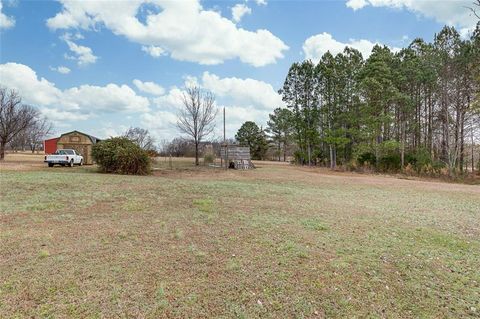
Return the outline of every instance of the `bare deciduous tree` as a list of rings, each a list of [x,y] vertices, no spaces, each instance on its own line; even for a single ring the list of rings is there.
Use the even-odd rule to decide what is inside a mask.
[[[52,133],[53,129],[52,123],[45,118],[41,117],[36,120],[26,131],[27,142],[29,145],[31,152],[34,153],[43,142],[46,137]]]
[[[150,150],[155,150],[155,145],[154,147],[155,141],[153,137],[152,137],[147,129],[143,129],[138,127],[132,128],[134,127],[130,127],[124,134],[123,136],[129,139],[135,143],[140,147],[145,150],[149,151]]]
[[[16,91],[13,90],[7,91],[7,89],[2,87],[0,90],[0,160],[3,160],[5,155],[5,146],[20,133],[25,131],[33,125],[38,117],[39,113],[35,108],[21,103],[21,98]]]
[[[194,148],[195,150],[194,144],[190,139],[188,140],[180,137],[176,137],[171,141],[166,144],[163,151],[165,156],[168,155],[176,157],[192,156],[193,153],[194,155]]]
[[[16,152],[20,150],[23,151],[25,151],[28,144],[28,139],[27,132],[25,131],[21,131],[23,132],[18,133],[8,144],[13,151]]]
[[[202,90],[198,87],[188,87],[183,95],[183,108],[178,116],[177,126],[181,132],[191,137],[195,145],[195,164],[199,166],[199,145],[203,138],[207,136],[213,132],[215,125],[214,121],[218,111],[214,106],[215,98],[211,92]]]
[[[45,138],[52,133],[53,129],[52,124],[46,118],[42,117],[34,121],[34,122],[31,126],[20,132],[11,140],[8,145],[15,152],[19,150],[25,151],[29,147],[33,154],[42,145]]]

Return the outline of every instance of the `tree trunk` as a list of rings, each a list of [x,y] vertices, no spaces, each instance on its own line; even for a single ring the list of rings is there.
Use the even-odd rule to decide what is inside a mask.
[[[5,144],[4,142],[0,142],[0,160],[4,160],[5,154]]]
[[[308,144],[308,151],[307,149],[308,155],[308,165],[310,168],[311,164],[311,146],[309,141]]]
[[[460,155],[459,163],[460,173],[463,173],[464,169],[464,115],[465,117],[464,112],[462,112],[460,122],[460,152],[459,157]]]
[[[331,145],[329,145],[330,162],[330,169],[333,170],[333,149]]]
[[[329,147],[330,151],[330,168],[331,170],[335,170],[336,166],[336,150],[334,146],[330,145]]]
[[[401,125],[401,162],[401,170],[403,171],[405,167],[404,158],[405,158],[404,153],[405,155],[405,124],[402,120]]]
[[[279,138],[278,145],[278,160],[280,163],[281,159],[281,142]]]
[[[434,156],[433,139],[433,116],[432,101],[431,90],[429,90],[428,109],[428,142],[429,152],[431,156],[431,157],[433,161]]]
[[[199,166],[199,154],[198,149],[199,143],[197,142],[195,142],[195,165],[198,166]]]
[[[379,151],[381,140],[381,136],[379,135],[378,134],[375,140],[375,168],[378,169],[380,160],[380,149]]]
[[[336,168],[336,166],[337,156],[336,147],[334,147],[333,150],[333,170],[337,169]]]
[[[455,149],[455,153],[460,147],[460,119],[461,115],[459,110],[459,106],[457,104],[456,108],[456,112],[455,127],[454,137],[455,141],[454,143]],[[459,158],[456,158],[456,162],[455,171],[461,173],[461,168],[459,165],[460,163]]]
[[[474,128],[472,124],[471,133],[471,156],[472,172],[473,176],[475,174],[475,170],[474,153],[474,136],[473,131],[474,133]]]

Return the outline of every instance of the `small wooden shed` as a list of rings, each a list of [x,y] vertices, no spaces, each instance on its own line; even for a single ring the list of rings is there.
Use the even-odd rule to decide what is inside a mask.
[[[84,159],[84,164],[93,164],[92,151],[92,146],[101,140],[90,135],[77,131],[73,131],[71,132],[65,133],[60,136],[57,142],[57,149],[74,149],[78,153],[82,155]]]
[[[236,145],[222,145],[220,150],[221,154],[220,154],[222,159],[223,165],[227,165],[228,168],[241,169],[250,169],[255,168],[251,161],[250,148]]]

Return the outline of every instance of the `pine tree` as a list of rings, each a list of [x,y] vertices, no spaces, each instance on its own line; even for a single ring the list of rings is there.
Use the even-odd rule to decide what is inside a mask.
[[[303,164],[315,162],[328,163],[332,169],[340,162],[346,163],[352,159],[359,159],[361,165],[366,160],[379,169],[403,169],[408,164],[414,165],[418,172],[447,167],[451,175],[461,173],[468,164],[474,169],[474,154],[480,128],[480,21],[470,39],[462,39],[454,27],[444,27],[434,38],[433,44],[417,38],[406,48],[395,54],[387,47],[375,46],[365,62],[358,51],[348,48],[335,56],[327,52],[314,67],[310,60],[292,64],[280,93],[287,106],[292,112],[293,133],[292,137],[298,149],[296,153],[297,160]],[[272,133],[276,144],[279,149],[278,133]]]
[[[396,97],[397,91],[393,81],[394,77],[391,67],[394,61],[393,55],[389,48],[376,45],[373,49],[371,55],[366,61],[364,69],[362,71],[360,83],[363,95],[365,101],[362,119],[362,124],[364,128],[363,135],[375,154],[376,164],[378,167],[381,154],[383,142],[390,140],[391,134],[391,123],[393,119],[392,112],[392,103]]]
[[[318,86],[317,79],[315,75],[316,69],[311,61],[305,61],[301,63],[295,63],[291,66],[284,83],[283,87],[279,92],[288,108],[292,110],[295,132],[297,143],[300,149],[299,160],[303,163],[308,163],[309,167],[312,163],[314,149],[318,142],[318,124],[319,120],[318,99]]]
[[[266,130],[270,135],[270,137],[277,150],[278,161],[281,161],[281,156],[283,153],[283,161],[286,161],[286,154],[288,146],[290,141],[293,128],[293,117],[292,112],[288,109],[283,108],[278,108],[274,110],[273,114],[269,114],[269,120],[267,123],[268,126]]]

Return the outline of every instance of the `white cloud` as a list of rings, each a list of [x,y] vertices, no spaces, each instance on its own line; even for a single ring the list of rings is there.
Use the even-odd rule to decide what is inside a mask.
[[[113,137],[121,136],[123,133],[127,131],[129,127],[125,125],[120,125],[110,122],[101,122],[101,127],[95,128],[92,129],[92,133],[94,136],[106,138]]]
[[[61,74],[68,74],[72,71],[67,67],[63,66],[59,66],[57,67],[50,67],[51,70],[57,72]]]
[[[255,1],[257,4],[258,5],[267,5],[267,0],[255,0]]]
[[[372,48],[376,45],[383,45],[377,42],[372,42],[368,40],[362,39],[359,40],[351,39],[347,43],[343,43],[334,39],[331,34],[325,32],[312,36],[305,40],[303,45],[303,49],[306,59],[310,59],[315,62],[315,63],[319,61],[322,56],[328,51],[333,55],[343,52],[344,48],[347,46],[356,49],[361,52],[364,58],[368,58],[370,56]],[[399,51],[399,48],[391,47],[390,49],[395,52]]]
[[[180,135],[176,126],[177,116],[183,105],[183,90],[173,85],[165,94],[156,97],[152,99],[153,105],[155,109],[149,112],[145,112],[140,116],[141,126],[149,130],[152,135],[158,141],[165,139],[170,140]]]
[[[137,79],[133,79],[133,83],[138,89],[139,90],[146,93],[154,95],[162,95],[165,93],[165,89],[159,85],[153,82],[143,82]]]
[[[242,107],[233,105],[225,106],[226,118],[226,127],[227,135],[233,138],[235,134],[244,122],[249,121],[253,121],[258,125],[264,128],[268,119],[268,115],[273,111],[270,110],[258,109],[252,106],[248,107]],[[219,125],[216,134],[219,136],[224,134],[220,131],[224,128]]]
[[[23,64],[11,63],[0,64],[0,84],[11,89],[17,89],[24,102],[39,107],[41,111],[54,121],[67,120],[84,120],[103,113],[120,112],[148,112],[150,103],[147,98],[138,95],[127,85],[108,84],[105,86],[82,85],[78,87],[73,87],[65,90],[61,90],[44,78],[38,78],[37,74],[29,67]]]
[[[378,7],[387,7],[399,9],[405,9],[424,16],[435,19],[438,22],[458,26],[462,28],[467,28],[472,29],[475,27],[477,20],[467,8],[472,6],[473,1],[471,0],[430,1],[422,0],[347,0],[346,5],[354,10],[358,10],[367,6]]]
[[[245,79],[235,78],[237,77],[225,78],[221,78],[217,75],[204,72],[202,78],[202,87],[211,91],[218,97],[231,99],[232,103],[238,106],[252,106],[261,109],[273,110],[274,108],[285,106],[280,96],[271,85],[265,82],[249,78]]]
[[[142,46],[142,51],[143,51],[156,58],[166,54],[166,53],[162,48],[158,46],[151,45],[149,46]]]
[[[2,2],[0,0],[0,29],[7,29],[12,28],[15,24],[15,19],[6,15],[2,12],[3,6]]]
[[[12,63],[8,63],[4,64],[0,64],[0,84],[9,88],[18,90],[24,101],[24,102],[42,106],[55,105],[61,100],[62,92],[55,85],[44,78],[38,78],[34,70],[27,66],[22,64]]]
[[[271,85],[265,82],[248,78],[244,79],[232,77],[223,78],[205,71],[200,79],[192,76],[184,76],[184,85],[187,87],[193,85],[198,86],[215,94],[216,102],[218,109],[226,108],[227,118],[227,133],[229,137],[233,137],[236,132],[245,121],[254,121],[260,125],[265,126],[269,114],[277,107],[284,107],[284,104],[280,96]],[[165,139],[171,139],[179,134],[175,124],[177,120],[177,115],[179,111],[183,106],[183,90],[174,86],[166,93],[153,99],[153,104],[157,110],[146,113],[142,115],[142,124],[152,132],[158,140]],[[215,132],[216,136],[222,136],[222,119],[219,112],[217,119],[217,128]]]
[[[79,66],[84,66],[95,63],[98,57],[94,55],[91,48],[84,46],[76,44],[72,39],[73,37],[67,33],[60,38],[67,43],[69,48],[76,56],[66,56],[67,59],[72,59],[76,60]],[[79,35],[74,37],[78,40]]]
[[[236,132],[245,121],[254,121],[260,126],[265,126],[269,114],[276,108],[281,107],[286,107],[280,96],[270,84],[259,80],[248,78],[243,79],[234,77],[221,78],[214,74],[208,72],[204,72],[201,79],[200,85],[205,89],[209,90],[215,94],[220,109],[225,107],[226,111],[226,129],[228,137],[233,137]],[[218,123],[216,133],[217,136],[223,136],[221,120],[221,115],[217,120]]]
[[[238,58],[243,62],[258,67],[273,63],[284,56],[282,52],[288,49],[284,42],[265,29],[261,29],[253,32],[238,27],[231,21],[221,16],[219,12],[203,9],[198,0],[172,1],[151,1],[143,0],[114,2],[108,1],[87,1],[61,0],[64,9],[55,16],[47,20],[47,25],[52,29],[68,29],[72,28],[93,29],[104,26],[116,34],[146,47],[151,46],[160,47],[174,59],[184,61],[197,62],[203,64],[219,64],[230,59]],[[148,12],[143,24],[136,16],[139,10],[145,3],[158,6],[159,12]]]
[[[157,139],[170,139],[179,135],[175,125],[178,112],[183,106],[182,97],[183,89],[173,86],[167,91],[154,82],[144,82],[136,79],[132,82],[140,91],[156,95],[152,100],[152,109],[150,102],[147,98],[138,95],[127,85],[108,84],[104,86],[83,85],[62,90],[57,88],[55,84],[37,75],[34,70],[25,65],[13,63],[0,64],[0,85],[4,85],[18,90],[25,102],[39,107],[42,113],[59,126],[74,122],[97,118],[103,114],[124,113],[141,114],[139,118],[141,126],[148,128]],[[186,86],[194,84],[211,91],[216,95],[218,105],[225,106],[227,111],[227,134],[232,138],[242,123],[248,120],[256,121],[260,125],[265,125],[268,115],[274,108],[283,106],[281,98],[270,84],[254,79],[244,79],[232,77],[223,78],[205,71],[199,79],[191,76],[185,76],[184,81]],[[118,127],[104,126],[103,129],[91,130],[103,136],[115,135],[119,133]],[[216,134],[221,136],[221,116],[219,116]]]
[[[200,86],[200,83],[199,85],[197,77],[188,75],[183,77],[184,81],[185,88],[186,87],[191,87]]]
[[[366,0],[348,0],[346,4],[346,6],[351,8],[355,11],[364,7],[368,4]]]
[[[221,78],[214,74],[208,72],[204,72],[201,81],[201,86],[205,89],[209,90],[215,94],[218,104],[226,108],[226,129],[228,137],[234,137],[235,133],[245,121],[254,121],[260,126],[265,126],[268,119],[268,114],[278,107],[286,107],[280,96],[272,86],[268,83],[254,79],[248,78],[245,79],[233,77]],[[223,131],[220,115],[217,120],[218,124],[215,134],[218,136],[223,136]]]
[[[147,98],[138,95],[127,85],[108,84],[105,86],[82,85],[78,87],[73,87],[62,92],[66,102],[75,109],[87,110],[91,109],[102,112],[114,112],[118,111],[127,112],[144,112],[149,110],[149,102]]]
[[[146,113],[142,114],[141,118],[141,122],[142,126],[149,130],[149,131],[154,137],[158,141],[165,139],[170,140],[174,138],[180,136],[176,127],[177,118],[177,114],[173,112],[169,111],[162,111],[164,110],[151,113]]]
[[[153,100],[154,106],[155,104],[158,109],[168,109],[172,110],[176,112],[178,110],[182,108],[183,104],[183,91],[180,89],[174,86],[168,92],[168,93],[158,97],[154,98]]]
[[[69,111],[62,110],[55,108],[50,108],[42,107],[41,106],[40,111],[45,117],[54,122],[71,121],[79,121],[86,120],[92,117],[92,113],[76,113]]]
[[[235,22],[240,22],[243,16],[247,14],[251,14],[252,10],[247,6],[244,4],[237,4],[231,9],[232,13],[232,17]]]

